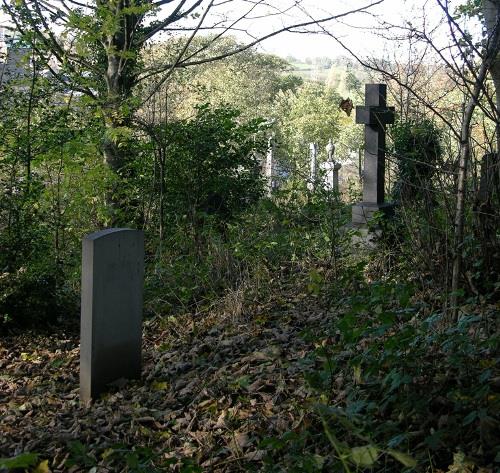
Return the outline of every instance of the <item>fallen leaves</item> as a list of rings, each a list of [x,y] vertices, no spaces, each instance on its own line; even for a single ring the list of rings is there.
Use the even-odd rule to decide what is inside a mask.
[[[249,463],[263,462],[267,451],[258,446],[264,437],[280,435],[303,420],[296,407],[309,395],[300,375],[302,359],[315,347],[299,335],[305,326],[318,326],[325,321],[312,307],[299,306],[311,303],[300,298],[296,304],[261,304],[259,309],[265,311],[245,320],[209,315],[205,318],[186,315],[189,320],[156,319],[145,323],[143,380],[126,382],[110,387],[109,392],[87,407],[80,405],[78,395],[78,337],[65,334],[43,337],[32,333],[4,338],[1,343],[0,408],[0,454],[10,458],[27,451],[42,452],[47,460],[30,465],[39,473],[66,472],[117,470],[119,461],[150,461],[151,466],[163,461],[175,466],[190,461],[214,471],[231,471]],[[138,446],[147,446],[153,452],[151,458],[136,450]]]

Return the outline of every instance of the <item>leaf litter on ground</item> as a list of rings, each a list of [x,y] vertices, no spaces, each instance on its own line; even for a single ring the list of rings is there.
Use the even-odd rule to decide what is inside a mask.
[[[314,307],[310,300],[289,295],[295,302],[284,305],[282,291],[276,304],[272,299],[254,306],[253,313],[235,317],[211,313],[203,316],[187,314],[181,319],[157,318],[145,321],[143,339],[143,375],[141,381],[124,381],[113,386],[89,407],[80,406],[78,395],[79,343],[77,334],[57,333],[45,336],[30,332],[4,337],[0,343],[0,457],[11,458],[26,452],[37,452],[39,460],[38,471],[64,472],[107,471],[118,468],[115,458],[118,453],[129,455],[127,464],[131,471],[154,471],[152,465],[169,465],[174,470],[185,466],[182,459],[191,460],[205,471],[245,471],[245,465],[258,465],[267,453],[258,446],[263,438],[280,435],[301,423],[305,414],[298,408],[308,395],[308,389],[303,380],[301,362],[315,347],[299,335],[306,328],[318,327],[325,323],[324,311]],[[144,462],[145,470],[131,468],[135,460]],[[139,450],[147,447],[149,453]]]

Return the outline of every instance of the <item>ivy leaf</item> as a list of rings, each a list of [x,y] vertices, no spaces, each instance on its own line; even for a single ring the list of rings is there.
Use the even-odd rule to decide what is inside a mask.
[[[0,468],[9,470],[13,469],[22,468],[28,468],[35,465],[38,460],[38,454],[34,453],[24,453],[15,457],[9,458],[0,458]]]

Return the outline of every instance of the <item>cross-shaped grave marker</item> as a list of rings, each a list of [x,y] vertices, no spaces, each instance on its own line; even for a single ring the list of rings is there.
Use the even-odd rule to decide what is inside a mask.
[[[387,95],[387,86],[383,84],[365,84],[365,106],[356,106],[356,123],[365,125],[365,154],[363,180],[363,201],[354,205],[352,209],[352,223],[356,226],[365,226],[376,211],[391,212],[393,207],[393,203],[386,203],[384,199],[385,169],[386,125],[394,122],[394,107],[387,107],[386,99]]]

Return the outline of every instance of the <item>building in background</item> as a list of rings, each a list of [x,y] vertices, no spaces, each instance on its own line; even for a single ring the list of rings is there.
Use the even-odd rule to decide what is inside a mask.
[[[0,87],[10,82],[24,79],[30,76],[30,68],[31,50],[23,46],[15,35],[12,34],[10,30],[3,25],[0,25]]]

